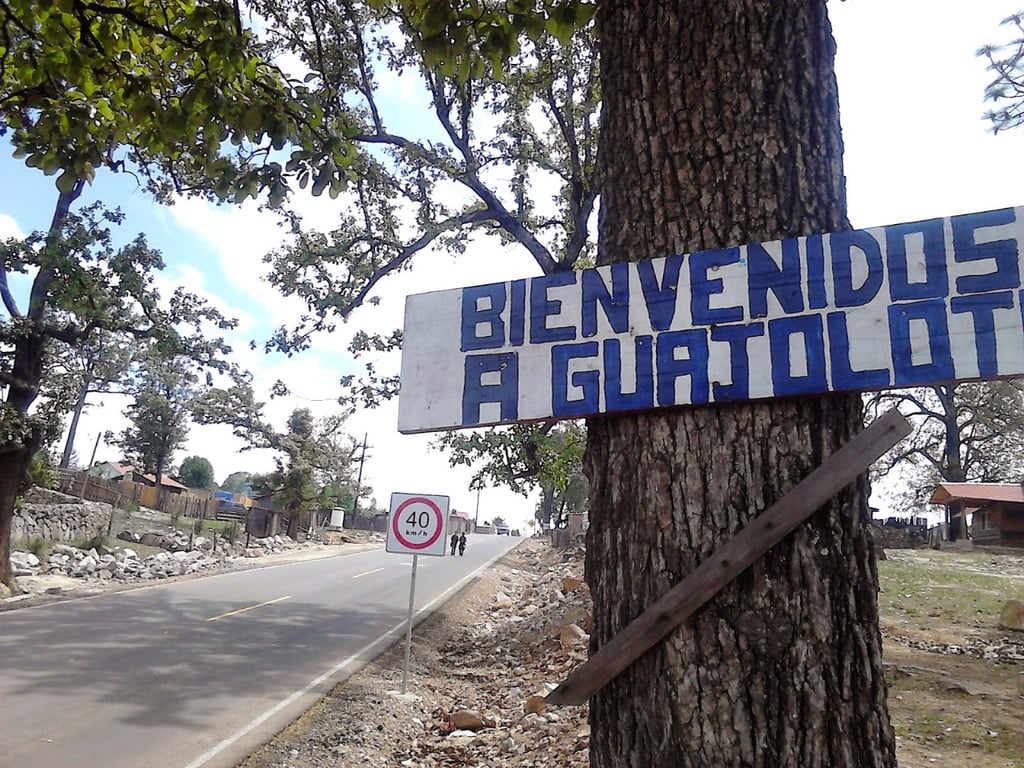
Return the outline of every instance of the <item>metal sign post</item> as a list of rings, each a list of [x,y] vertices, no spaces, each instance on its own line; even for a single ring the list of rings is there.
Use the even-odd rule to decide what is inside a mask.
[[[401,693],[405,694],[407,690],[407,682],[410,664],[415,588],[417,567],[418,563],[418,555],[414,554],[412,564],[410,588],[405,645],[404,664],[402,682]]]
[[[392,493],[391,500],[386,552],[412,555],[412,563],[401,693],[406,694],[409,673],[414,612],[416,575],[419,554],[444,557],[447,545],[445,534],[450,499],[446,496],[420,494]]]

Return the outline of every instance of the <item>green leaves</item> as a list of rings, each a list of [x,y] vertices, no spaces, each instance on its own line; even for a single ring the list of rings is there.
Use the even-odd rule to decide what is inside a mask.
[[[977,55],[988,60],[988,71],[994,74],[994,79],[986,86],[985,99],[994,103],[995,107],[985,113],[984,118],[991,122],[993,132],[1024,125],[1024,12],[1020,12],[1002,20],[1001,25],[1010,29],[1013,39],[1001,46],[987,45],[977,50]]]
[[[407,29],[412,33],[428,67],[439,69],[444,75],[456,77],[463,82],[481,75],[483,62],[487,62],[499,79],[502,75],[505,61],[520,51],[520,40],[523,36],[535,44],[548,33],[567,46],[575,33],[588,25],[596,13],[596,3],[582,0],[546,0],[536,3],[525,0],[492,4],[470,0],[466,2],[439,2],[435,0],[371,0],[370,5],[379,9],[394,8],[405,20]]]
[[[524,496],[536,488],[551,492],[562,491],[572,485],[581,471],[583,453],[585,446],[585,428],[581,422],[522,424],[483,430],[446,432],[431,445],[447,453],[450,465],[476,466],[478,479],[491,485],[503,485]]]
[[[98,166],[120,169],[125,162],[135,165],[156,194],[197,191],[238,200],[272,188],[275,202],[282,201],[288,190],[288,177],[281,165],[272,165],[272,153],[289,145],[303,146],[308,152],[288,173],[305,170],[323,177],[322,189],[340,190],[345,184],[345,150],[332,142],[332,127],[322,121],[323,113],[309,89],[293,85],[265,59],[249,31],[242,31],[232,3],[221,0],[166,0],[158,5],[145,0],[85,3],[7,0],[0,9],[0,133],[7,132],[18,156],[47,174],[58,174],[58,188],[65,192],[79,180],[91,181]],[[220,164],[225,140],[230,138],[236,148],[233,163]]]

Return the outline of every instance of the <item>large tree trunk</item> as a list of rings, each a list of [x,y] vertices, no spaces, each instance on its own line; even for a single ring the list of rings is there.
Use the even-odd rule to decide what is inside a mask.
[[[613,0],[602,5],[602,187],[599,263],[642,259],[832,230],[847,227],[832,39],[823,1],[713,0],[687,3]],[[867,525],[867,482],[865,477],[836,496],[824,509],[591,699],[591,765],[595,768],[634,766],[894,767],[894,734],[888,718],[877,612],[877,575]],[[861,428],[862,410],[857,395],[835,396],[681,409],[589,420],[585,468],[591,484],[586,574],[594,599],[593,649],[602,645],[760,512],[781,497]]]
[[[11,378],[4,407],[18,418],[26,420],[23,424],[13,423],[22,428],[10,439],[0,444],[0,581],[13,590],[17,588],[9,560],[15,500],[28,481],[28,468],[34,455],[44,443],[46,425],[29,420],[28,413],[39,392],[43,377],[46,339],[42,330],[50,297],[51,286],[56,277],[54,269],[40,269],[33,280],[27,314],[21,319],[30,329],[16,341],[11,372]],[[52,238],[59,233],[67,217],[71,205],[81,194],[85,182],[80,179],[71,190],[59,194],[49,231]]]
[[[28,469],[34,450],[31,446],[24,445],[0,455],[0,584],[4,584],[14,592],[18,591],[10,564],[11,537],[15,504],[16,499],[23,488]]]

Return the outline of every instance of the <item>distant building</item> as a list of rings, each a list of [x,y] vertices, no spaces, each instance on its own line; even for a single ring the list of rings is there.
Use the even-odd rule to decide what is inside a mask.
[[[453,509],[449,512],[447,532],[449,536],[454,533],[468,533],[473,531],[474,527],[467,513],[459,512]]]
[[[946,509],[946,523],[948,527],[950,542],[965,538],[970,534],[975,544],[1024,548],[1024,486],[1018,483],[942,483],[929,500],[934,504],[942,504]],[[974,517],[968,529],[968,516]]]
[[[114,462],[104,462],[95,465],[89,470],[89,474],[106,480],[125,481],[133,482],[152,487],[156,486],[156,475],[144,473],[131,465]],[[166,474],[161,477],[161,487],[167,492],[178,494],[189,491],[189,488]]]

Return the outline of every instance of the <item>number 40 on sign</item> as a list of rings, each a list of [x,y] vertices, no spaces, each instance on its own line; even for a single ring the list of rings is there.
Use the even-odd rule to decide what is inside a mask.
[[[392,553],[423,555],[444,556],[446,548],[445,530],[449,504],[449,497],[436,495],[392,493],[391,500],[386,551]]]

